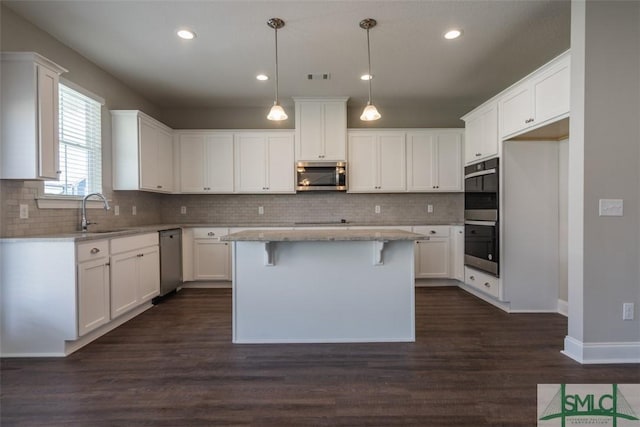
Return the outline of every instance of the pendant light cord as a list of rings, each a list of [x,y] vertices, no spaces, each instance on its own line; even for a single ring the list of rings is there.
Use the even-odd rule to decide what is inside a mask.
[[[371,60],[370,45],[369,28],[366,29],[367,33],[367,38],[368,58],[368,77],[369,82],[368,86],[369,92],[369,100],[368,104],[371,104],[372,95],[371,94],[371,82],[372,78],[371,71]]]
[[[275,104],[278,104],[278,52],[278,41],[277,39],[278,29],[276,26],[275,31]]]

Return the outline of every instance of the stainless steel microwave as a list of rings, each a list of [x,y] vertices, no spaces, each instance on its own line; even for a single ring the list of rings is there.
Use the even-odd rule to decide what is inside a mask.
[[[295,166],[296,168],[296,191],[347,191],[347,166],[346,162],[297,162]]]

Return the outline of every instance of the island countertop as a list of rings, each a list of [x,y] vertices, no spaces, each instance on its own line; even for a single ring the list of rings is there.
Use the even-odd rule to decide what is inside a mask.
[[[248,230],[231,234],[221,237],[221,241],[248,241],[271,242],[300,241],[390,241],[407,240],[411,241],[427,239],[428,237],[422,234],[395,229],[341,229],[319,230],[277,230],[260,229],[256,230]]]

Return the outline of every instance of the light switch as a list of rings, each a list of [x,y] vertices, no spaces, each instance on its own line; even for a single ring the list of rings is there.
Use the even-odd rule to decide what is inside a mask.
[[[19,207],[19,218],[22,219],[28,219],[29,217],[29,213],[28,204],[20,204]]]
[[[623,216],[623,199],[599,199],[599,216]]]

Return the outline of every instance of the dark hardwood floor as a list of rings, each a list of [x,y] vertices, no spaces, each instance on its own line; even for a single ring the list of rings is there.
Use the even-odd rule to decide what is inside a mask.
[[[416,293],[416,343],[345,344],[231,345],[231,293],[229,289],[187,289],[64,359],[2,359],[1,364],[1,426],[166,426],[217,425],[295,426],[310,425],[341,426],[536,426],[536,383],[640,383],[639,365],[600,365],[583,366],[560,354],[566,332],[566,318],[553,314],[507,314],[456,288],[417,288]]]

